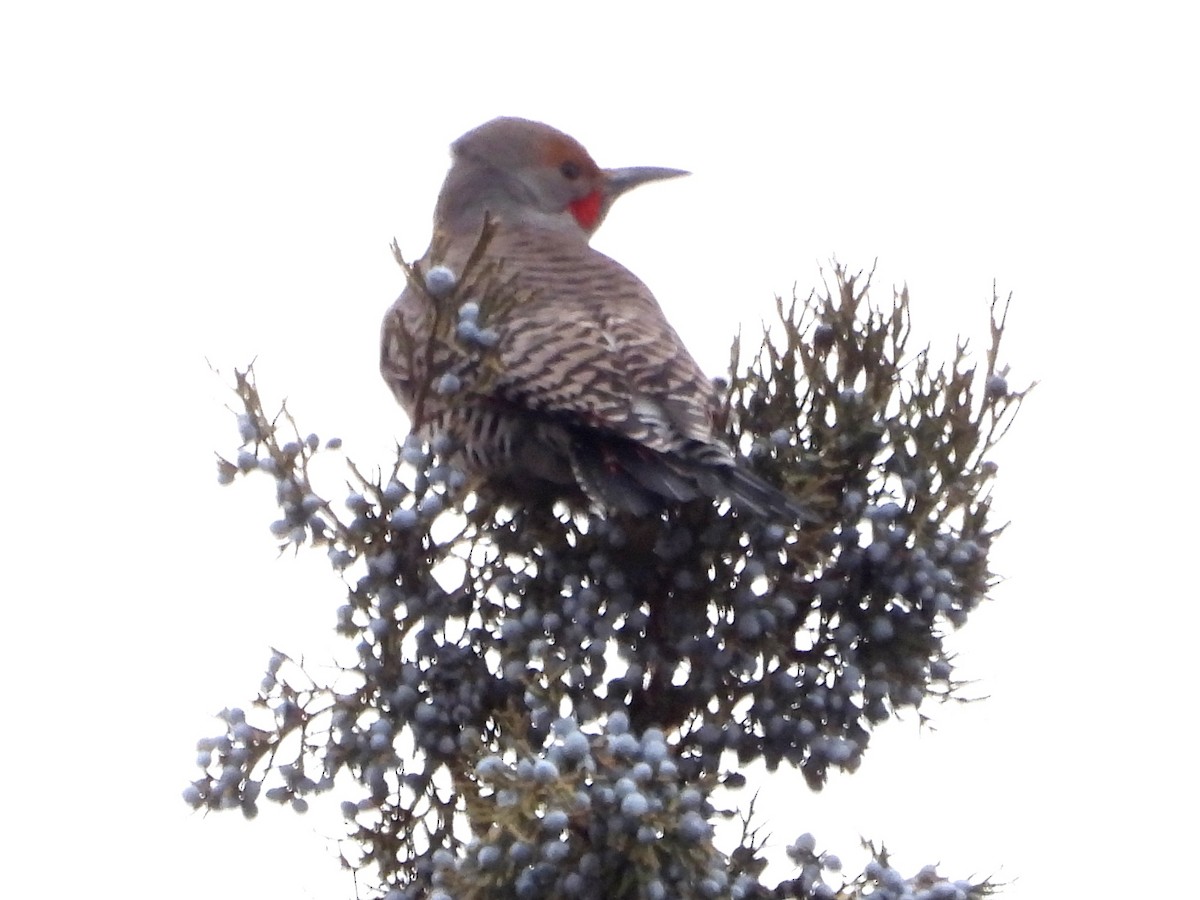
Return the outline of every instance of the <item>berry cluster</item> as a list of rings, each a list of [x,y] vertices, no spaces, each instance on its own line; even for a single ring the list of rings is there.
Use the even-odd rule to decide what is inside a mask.
[[[194,808],[256,810],[260,795],[303,812],[311,797],[351,779],[357,793],[341,803],[362,867],[372,867],[391,897],[833,897],[826,877],[841,865],[805,835],[789,849],[798,874],[772,889],[762,885],[762,849],[750,842],[725,854],[714,846],[712,790],[744,781],[733,769],[758,762],[797,769],[816,788],[833,768],[853,770],[866,752],[873,728],[897,713],[952,694],[956,685],[942,638],[983,601],[990,583],[987,487],[996,469],[985,457],[1022,398],[991,368],[978,391],[964,356],[936,371],[925,360],[901,376],[906,301],[890,314],[870,310],[851,279],[842,279],[839,293],[784,312],[785,349],[768,349],[729,382],[728,432],[756,469],[822,513],[823,522],[799,528],[755,520],[723,505],[698,500],[650,517],[607,516],[558,505],[511,507],[486,485],[469,496],[447,448],[406,440],[389,472],[356,480],[344,503],[330,503],[310,485],[309,463],[323,447],[315,435],[303,439],[285,411],[268,418],[249,372],[238,374],[240,450],[217,466],[222,483],[260,473],[273,479],[282,515],[269,529],[284,547],[321,547],[349,588],[336,627],[353,647],[353,660],[332,678],[319,678],[280,653],[273,654],[254,706],[222,713],[223,734],[200,742],[201,776],[184,793]],[[879,853],[873,867],[835,890],[886,898],[978,896],[987,887],[950,883],[929,870],[903,879]],[[427,273],[427,291],[456,302],[455,339],[488,348],[489,332],[451,272]],[[452,394],[455,373],[442,372],[430,389]]]

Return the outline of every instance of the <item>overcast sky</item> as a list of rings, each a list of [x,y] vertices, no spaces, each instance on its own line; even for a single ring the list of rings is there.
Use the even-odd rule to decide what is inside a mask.
[[[189,813],[178,794],[192,777],[195,738],[215,732],[213,711],[251,699],[272,646],[328,659],[342,590],[321,559],[275,559],[270,487],[217,488],[212,454],[236,443],[221,380],[212,374],[255,359],[264,394],[288,400],[305,428],[342,437],[355,460],[380,464],[405,426],[376,369],[378,319],[402,286],[388,243],[420,255],[451,139],[500,113],[544,120],[580,138],[602,165],[670,165],[696,173],[623,198],[595,242],[646,280],[705,368],[722,371],[731,334],[770,314],[774,294],[809,289],[834,256],[853,269],[876,267],[879,300],[908,283],[916,336],[949,354],[956,332],[985,338],[991,289],[1014,294],[1006,351],[1012,384],[1041,381],[998,454],[997,515],[1012,522],[993,558],[1006,581],[955,642],[984,703],[934,709],[936,733],[896,724],[879,732],[859,773],[812,797],[799,784],[774,788],[773,830],[782,844],[809,829],[823,846],[849,857],[859,834],[885,841],[906,869],[937,861],[948,875],[997,873],[1011,898],[1128,896],[1158,887],[1194,855],[1194,646],[1199,623],[1193,547],[1197,205],[1197,28],[1170,4],[844,4],[824,13],[799,5],[624,4],[346,4],[220,3],[10,4],[0,16],[0,274],[4,311],[4,564],[0,664],[8,693],[2,737],[5,896],[123,892],[126,897],[354,897],[354,886],[330,856],[338,820],[266,808],[255,822]]]

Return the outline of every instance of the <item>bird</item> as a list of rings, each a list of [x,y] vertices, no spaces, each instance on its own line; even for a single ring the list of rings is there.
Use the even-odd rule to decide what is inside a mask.
[[[774,520],[805,521],[811,514],[807,507],[752,472],[718,431],[720,399],[713,384],[689,352],[648,287],[626,268],[589,244],[616,199],[638,186],[690,174],[680,169],[644,166],[601,168],[579,141],[546,124],[517,117],[498,117],[467,132],[451,144],[451,164],[435,204],[431,248],[410,270],[409,284],[385,314],[381,331],[380,372],[421,439],[450,448],[448,461],[474,484],[487,483],[517,504],[534,497],[581,498],[603,510],[645,516],[694,499],[729,500],[739,511]],[[481,348],[448,335],[439,301],[479,256],[479,250],[512,301],[486,323]],[[475,305],[468,297],[457,312],[474,324]]]

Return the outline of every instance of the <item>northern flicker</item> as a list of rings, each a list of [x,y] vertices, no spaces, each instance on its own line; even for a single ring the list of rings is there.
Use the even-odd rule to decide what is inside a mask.
[[[478,377],[478,367],[458,366],[469,350],[453,340],[434,340],[435,295],[411,283],[387,312],[382,326],[381,373],[424,440],[440,437],[452,448],[449,460],[471,478],[499,486],[511,497],[583,495],[605,509],[647,514],[671,502],[727,497],[744,512],[796,522],[809,517],[804,507],[747,470],[715,430],[717,393],[664,315],[649,289],[624,267],[588,244],[617,197],[642,183],[688,174],[676,169],[645,167],[601,169],[578,141],[545,124],[517,118],[497,118],[461,136],[452,146],[452,163],[434,210],[434,244],[416,268],[461,273],[488,220],[493,228],[485,253],[499,262],[504,280],[521,299],[489,326],[494,361],[487,378]],[[429,390],[430,379],[445,371],[462,371],[449,390]]]

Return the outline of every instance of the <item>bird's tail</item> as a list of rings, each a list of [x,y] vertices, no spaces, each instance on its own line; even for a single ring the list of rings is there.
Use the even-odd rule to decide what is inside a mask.
[[[818,522],[819,518],[810,507],[773,486],[738,463],[723,468],[721,476],[727,496],[738,507],[760,517],[774,521],[810,524]]]
[[[621,441],[598,443],[594,440],[576,442],[572,449],[572,465],[577,481],[586,494],[603,507],[643,515],[662,509],[666,504],[684,502],[702,498],[729,499],[739,510],[768,520],[798,524],[818,521],[812,510],[748,470],[744,464],[711,447],[699,445],[690,453],[669,454],[657,452],[635,443]]]

